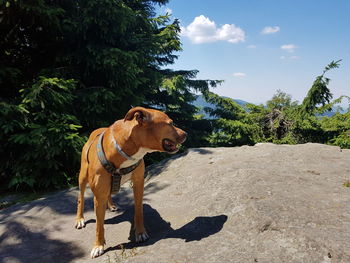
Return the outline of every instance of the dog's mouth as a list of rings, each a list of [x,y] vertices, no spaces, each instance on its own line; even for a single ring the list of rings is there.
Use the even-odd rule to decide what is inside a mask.
[[[177,144],[171,140],[169,139],[163,139],[162,146],[163,144],[163,148],[166,152],[171,153],[175,153],[179,150],[179,146],[181,145]]]

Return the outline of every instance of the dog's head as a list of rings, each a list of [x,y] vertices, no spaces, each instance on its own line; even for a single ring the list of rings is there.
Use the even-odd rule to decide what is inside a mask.
[[[125,116],[124,122],[129,122],[132,126],[131,134],[130,135],[135,143],[140,147],[142,147],[157,151],[172,153],[176,153],[179,149],[179,144],[181,144],[186,140],[187,134],[182,130],[173,125],[173,121],[164,113],[160,111],[152,109],[148,109],[141,107],[132,108]]]

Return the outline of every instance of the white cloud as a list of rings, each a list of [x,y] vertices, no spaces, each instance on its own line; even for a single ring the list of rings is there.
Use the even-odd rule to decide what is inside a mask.
[[[233,24],[225,24],[220,27],[217,27],[214,21],[212,21],[208,18],[203,15],[195,17],[192,23],[191,23],[186,27],[181,27],[181,35],[189,38],[193,43],[197,44],[214,42],[219,41],[226,41],[232,43],[244,42],[245,38],[245,32],[241,28],[237,27]]]
[[[234,75],[232,76],[240,78],[246,77],[246,73],[238,72],[232,74]]]
[[[280,27],[276,26],[270,27],[272,26],[267,26],[266,28],[265,26],[261,32],[261,34],[265,35],[277,33],[279,30],[280,32]]]
[[[173,12],[172,9],[168,8],[165,8],[165,13],[168,13],[170,16]]]
[[[287,45],[283,45],[282,44],[281,49],[291,53],[295,51],[296,48],[298,48],[296,45],[292,44],[285,44]]]
[[[254,49],[258,47],[255,45],[248,45],[247,48]]]
[[[291,60],[295,60],[300,58],[297,56],[280,56],[280,59],[284,60],[288,59]]]

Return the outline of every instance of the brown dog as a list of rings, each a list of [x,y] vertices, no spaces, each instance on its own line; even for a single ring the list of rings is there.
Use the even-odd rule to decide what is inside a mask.
[[[184,142],[186,138],[186,133],[182,130],[174,126],[172,120],[164,113],[157,110],[135,107],[128,112],[123,120],[118,120],[114,124],[107,128],[101,128],[92,132],[87,143],[83,146],[81,161],[81,168],[79,176],[79,185],[80,191],[78,199],[77,216],[75,225],[78,230],[86,226],[83,215],[84,205],[84,191],[88,182],[94,195],[94,205],[96,216],[96,240],[91,253],[91,257],[94,258],[103,254],[105,241],[104,236],[104,221],[106,208],[114,206],[111,197],[111,186],[112,176],[102,165],[97,153],[99,138],[104,131],[103,140],[101,144],[104,150],[106,159],[117,168],[130,167],[141,160],[138,166],[129,174],[122,176],[121,183],[122,184],[131,178],[133,185],[135,211],[134,218],[135,238],[137,242],[142,242],[148,239],[143,220],[143,206],[144,174],[145,166],[142,159],[145,154],[149,152],[159,151],[163,152],[174,153],[178,151],[178,145]],[[123,152],[116,150],[113,137],[120,146]]]

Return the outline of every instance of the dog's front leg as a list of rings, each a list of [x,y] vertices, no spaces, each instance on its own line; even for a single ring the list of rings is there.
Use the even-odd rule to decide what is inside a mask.
[[[109,199],[98,198],[94,197],[94,202],[96,217],[96,238],[93,249],[91,251],[91,258],[94,258],[99,256],[103,254],[104,252],[104,246],[105,242],[104,233],[104,223],[105,213],[107,205],[107,200]]]
[[[144,181],[144,176],[145,166],[143,160],[142,162],[139,166],[133,173],[132,179],[133,183],[134,202],[134,206],[135,210],[134,215],[135,238],[136,242],[143,242],[150,238],[149,237],[144,227],[143,210],[143,203]]]
[[[111,176],[108,174],[99,174],[95,176],[94,181],[89,183],[92,190],[94,194],[94,206],[96,217],[96,237],[94,245],[91,251],[91,258],[98,257],[104,253],[104,246],[105,242],[104,233],[104,223],[106,208],[107,208],[108,198],[110,194]]]

